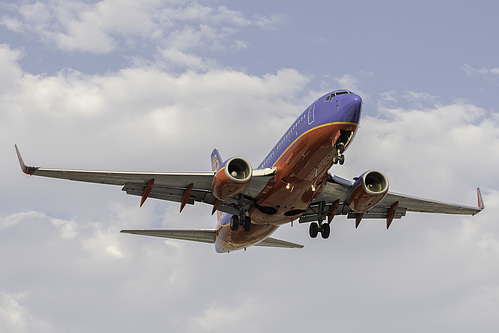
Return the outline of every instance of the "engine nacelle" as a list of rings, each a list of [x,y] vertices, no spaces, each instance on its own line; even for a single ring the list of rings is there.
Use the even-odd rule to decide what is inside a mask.
[[[359,177],[352,186],[352,189],[348,197],[347,202],[350,208],[354,211],[360,213],[364,213],[380,202],[386,195],[388,191],[389,185],[387,177],[382,173],[378,171],[371,170],[366,172]]]
[[[249,162],[244,159],[238,157],[234,157],[224,162],[217,172],[213,180],[211,189],[214,196],[219,200],[223,201],[242,192],[249,184],[252,178],[253,170]]]

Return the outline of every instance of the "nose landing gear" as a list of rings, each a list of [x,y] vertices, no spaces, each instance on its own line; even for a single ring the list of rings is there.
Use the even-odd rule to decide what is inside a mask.
[[[340,142],[335,145],[336,151],[336,153],[334,157],[333,158],[333,163],[343,165],[345,160],[345,158],[344,154],[341,153],[341,149],[344,147],[344,143]]]

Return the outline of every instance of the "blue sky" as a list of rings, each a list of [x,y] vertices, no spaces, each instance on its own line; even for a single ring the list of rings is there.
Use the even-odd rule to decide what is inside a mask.
[[[0,206],[0,332],[89,332],[164,330],[191,332],[276,331],[302,332],[314,330],[412,332],[470,331],[493,332],[498,325],[499,289],[499,228],[495,220],[499,209],[497,170],[499,163],[499,119],[496,96],[499,86],[498,6],[495,2],[425,1],[403,3],[392,1],[307,2],[187,1],[4,1],[0,6],[0,127],[1,179],[4,189]],[[13,146],[17,142],[28,164],[65,168],[160,171],[209,171],[209,155],[216,146],[224,157],[243,156],[256,167],[297,116],[320,95],[339,88],[352,89],[365,99],[360,131],[346,154],[346,163],[330,171],[349,179],[373,168],[387,173],[392,191],[449,202],[475,205],[475,187],[481,186],[487,209],[476,217],[409,214],[386,231],[383,221],[364,221],[358,229],[342,216],[334,219],[332,237],[327,241],[309,239],[307,225],[283,226],[274,236],[306,245],[303,250],[257,249],[218,256],[209,245],[121,235],[118,230],[140,228],[211,228],[215,223],[209,206],[186,207],[181,215],[177,204],[150,200],[139,210],[138,198],[124,195],[119,188],[28,177],[20,173]]]

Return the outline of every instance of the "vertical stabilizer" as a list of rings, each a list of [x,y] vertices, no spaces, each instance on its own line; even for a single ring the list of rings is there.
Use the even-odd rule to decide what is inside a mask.
[[[218,149],[215,148],[212,153],[211,155],[211,159],[212,171],[216,172],[217,171],[219,170],[222,164],[222,159],[218,150]],[[216,213],[217,211],[217,221],[220,221],[220,219],[223,213],[217,210],[217,209],[220,204],[220,199],[219,201],[218,199],[213,208],[212,214]]]
[[[218,149],[215,148],[212,153],[211,155],[211,159],[212,171],[218,171],[222,164],[222,159],[218,150]]]

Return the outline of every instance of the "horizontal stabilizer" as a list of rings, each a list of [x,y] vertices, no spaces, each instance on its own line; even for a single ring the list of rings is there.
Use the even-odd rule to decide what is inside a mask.
[[[122,230],[121,233],[125,233],[141,235],[167,238],[184,240],[200,242],[207,243],[214,243],[216,235],[216,229],[179,229],[173,230],[158,229],[154,230]]]
[[[158,237],[191,241],[193,241],[214,244],[216,237],[216,229],[176,229],[172,230],[164,229],[152,229],[148,230],[122,230],[121,233],[135,234],[138,235]],[[303,248],[303,245],[276,239],[270,237],[255,245],[257,246],[266,247],[295,248]]]
[[[305,246],[298,244],[294,243],[273,238],[269,237],[254,246],[270,247],[291,248],[302,248]]]

